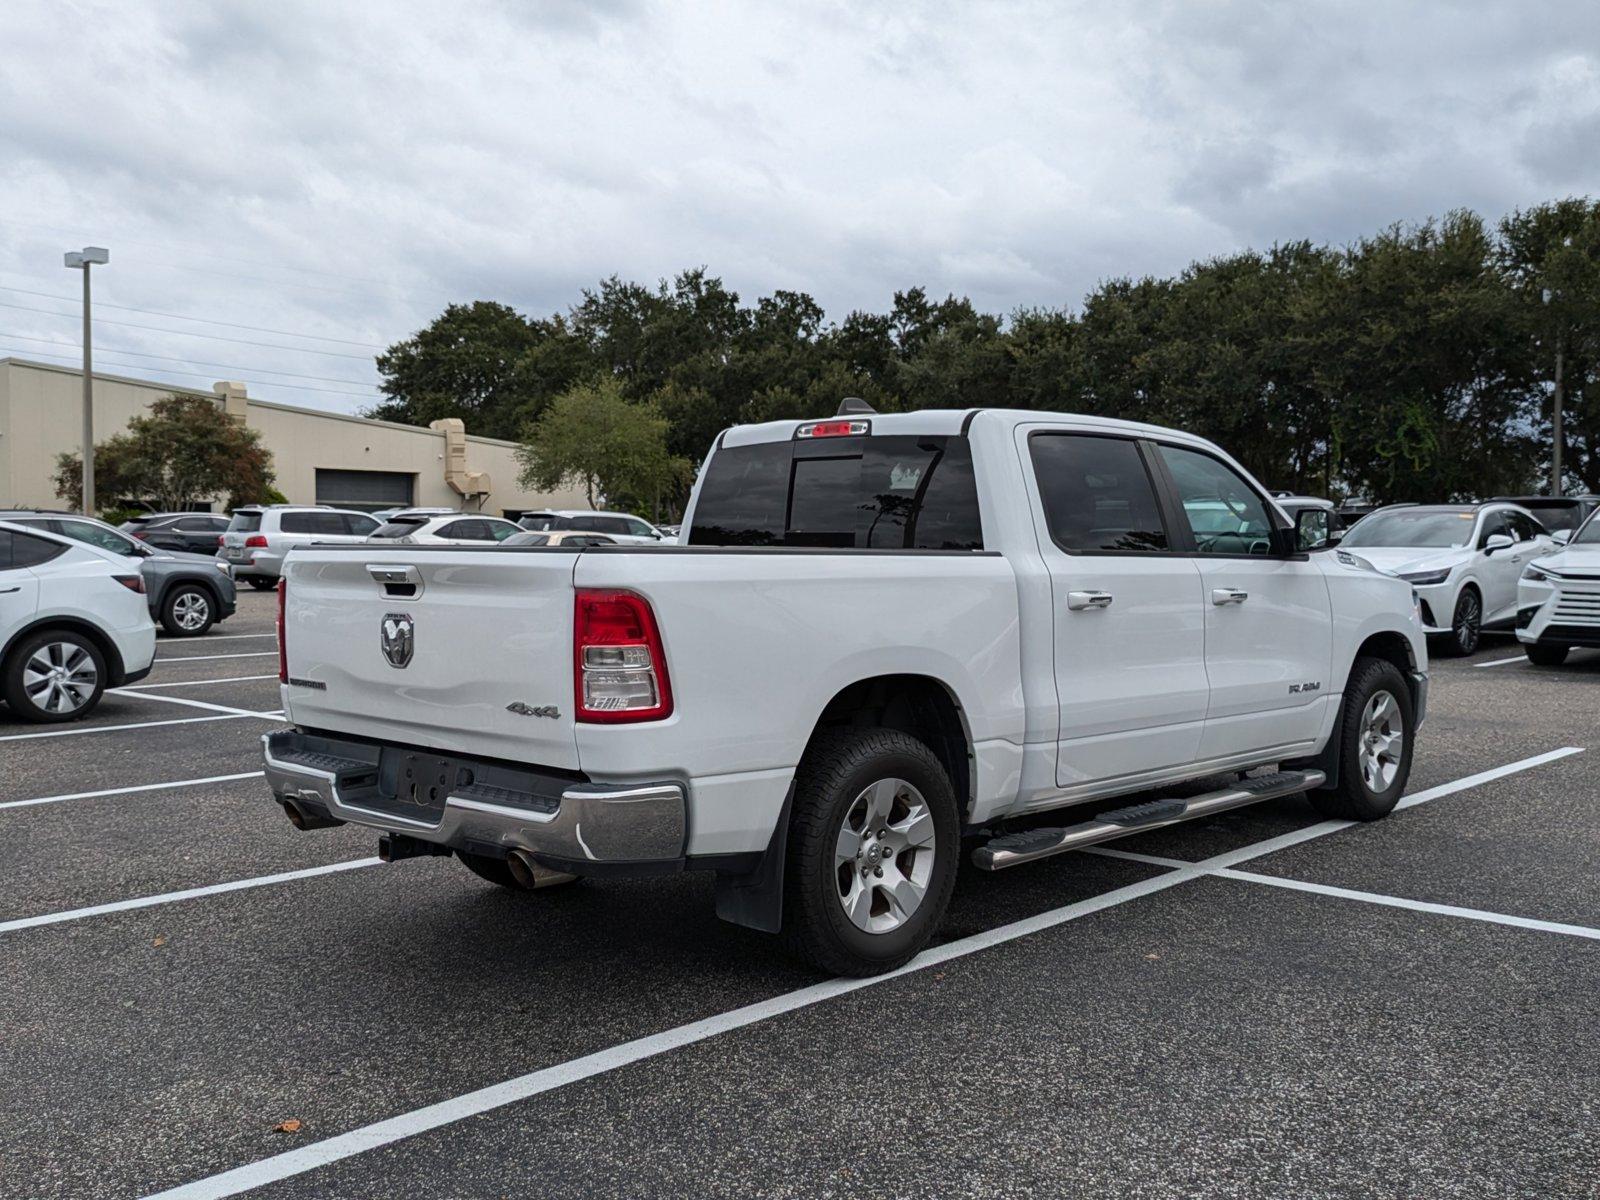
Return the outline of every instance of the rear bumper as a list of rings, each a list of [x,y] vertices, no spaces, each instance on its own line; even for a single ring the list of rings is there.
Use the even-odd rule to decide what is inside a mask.
[[[443,801],[442,811],[403,815],[385,778],[393,774],[393,757],[411,753],[413,748],[352,741],[289,730],[265,735],[262,740],[265,774],[274,797],[312,817],[327,818],[406,835],[454,849],[498,858],[519,849],[554,869],[579,873],[650,871],[682,864],[685,856],[687,809],[684,786],[675,782],[610,785],[585,782],[531,768],[511,768],[498,764],[481,764],[481,781],[463,759],[451,759],[455,779]]]

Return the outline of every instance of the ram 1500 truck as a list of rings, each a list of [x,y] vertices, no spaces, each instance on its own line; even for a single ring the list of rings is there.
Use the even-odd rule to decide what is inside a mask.
[[[479,877],[522,890],[579,877],[714,870],[720,916],[783,936],[793,950],[829,972],[867,974],[900,966],[929,941],[947,906],[959,860],[988,871],[1270,798],[1304,792],[1320,814],[1368,821],[1389,813],[1404,789],[1427,695],[1426,649],[1410,586],[1337,549],[1305,551],[1268,493],[1220,448],[1182,432],[1095,417],[984,410],[843,415],[730,428],[716,440],[693,490],[679,545],[590,548],[342,545],[299,547],[286,561],[280,601],[282,697],[291,728],[264,737],[266,773],[275,798],[302,829],[351,822],[378,830],[383,858],[454,854]],[[1071,807],[1082,812],[1046,823],[1039,814]],[[1194,780],[1233,780],[1196,795]]]

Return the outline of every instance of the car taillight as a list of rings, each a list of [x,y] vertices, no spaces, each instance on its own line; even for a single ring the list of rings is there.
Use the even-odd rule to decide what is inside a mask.
[[[139,574],[132,575],[113,575],[114,580],[130,591],[141,594],[146,594],[145,582]]]
[[[268,545],[268,539],[263,535],[256,534],[248,537],[244,543],[246,547],[255,548],[266,548]]]
[[[574,635],[574,678],[576,719],[581,722],[616,723],[655,720],[670,716],[673,706],[667,665],[659,629],[649,603],[643,597],[628,591],[579,589],[576,593]]]
[[[130,535],[138,540],[144,541],[148,541],[148,534],[143,531],[135,531]]]
[[[276,630],[278,647],[279,683],[288,683],[285,625],[286,587],[286,579],[280,578],[277,588],[277,601]]]
[[[870,423],[865,420],[838,420],[813,422],[801,425],[796,429],[795,437],[803,439],[855,436],[866,435],[870,429]]]
[[[222,548],[225,544],[225,535],[219,534],[216,540],[216,544],[218,548]]]

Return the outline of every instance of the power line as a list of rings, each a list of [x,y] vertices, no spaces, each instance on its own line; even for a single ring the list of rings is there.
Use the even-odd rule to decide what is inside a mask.
[[[105,318],[97,318],[96,323],[144,330],[179,336],[195,337],[238,344],[310,354],[338,357],[368,362],[372,360],[372,355],[358,355],[334,351],[240,339],[194,331],[176,330]],[[52,310],[0,301],[0,307],[44,314],[76,321],[81,314],[63,313]]]
[[[362,347],[383,351],[383,346],[354,340],[307,334],[284,330],[191,316],[118,304],[103,300],[95,300],[95,307],[113,309],[238,329]],[[66,303],[76,303],[76,298],[0,284],[0,290],[37,297],[54,299]]]
[[[351,396],[368,400],[379,398],[369,393],[288,384],[267,380],[252,380],[247,377],[244,382],[258,386],[280,388],[296,392],[310,392]],[[161,367],[156,369],[166,374],[187,376],[217,381],[214,374]],[[27,351],[28,355],[38,358],[58,359],[71,363],[82,362],[80,357],[40,351]],[[139,368],[145,364],[115,362],[108,365]]]
[[[243,367],[233,364],[135,351],[118,347],[101,347],[96,344],[95,354],[107,353],[210,366],[236,372],[280,375],[292,378],[335,383],[346,383],[358,386],[371,386],[362,381],[336,377],[322,377],[266,368]],[[72,342],[8,333],[5,338],[69,347],[79,345]]]

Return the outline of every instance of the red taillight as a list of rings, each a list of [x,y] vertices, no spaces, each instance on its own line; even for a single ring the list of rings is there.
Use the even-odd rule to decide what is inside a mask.
[[[224,535],[218,534],[216,541],[217,548],[222,548],[225,544],[225,539]]]
[[[244,543],[246,547],[253,548],[266,548],[268,545],[268,539],[263,535],[256,534],[248,537]]]
[[[837,420],[815,422],[799,425],[795,436],[802,439],[866,435],[869,431],[870,423],[865,420]]]
[[[146,594],[146,587],[141,575],[113,575],[114,580],[130,591],[141,594]]]
[[[143,531],[134,531],[131,536],[138,540],[147,541],[148,539],[148,534]]]
[[[278,647],[279,683],[288,683],[288,678],[285,627],[286,579],[280,578],[277,589],[277,601],[276,630]]]
[[[576,592],[574,626],[574,682],[576,719],[581,722],[616,723],[659,720],[674,711],[667,665],[659,629],[649,603],[643,597],[628,591],[580,589]]]

